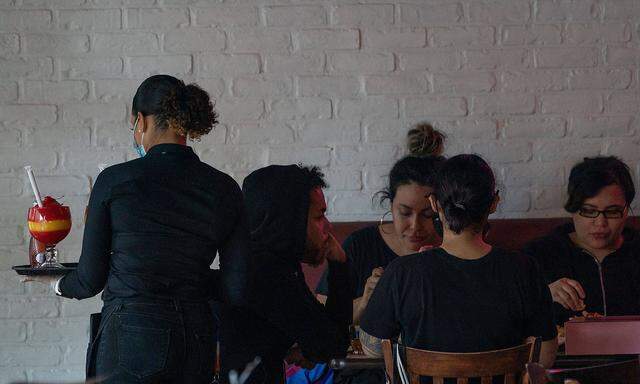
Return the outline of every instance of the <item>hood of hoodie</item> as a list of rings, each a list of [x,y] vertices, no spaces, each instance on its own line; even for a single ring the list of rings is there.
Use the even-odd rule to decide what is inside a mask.
[[[242,188],[248,218],[251,237],[251,249],[258,267],[267,264],[287,264],[299,269],[299,264],[303,259],[306,239],[308,210],[310,202],[310,180],[306,173],[297,165],[272,165],[257,170],[248,175],[244,180]]]

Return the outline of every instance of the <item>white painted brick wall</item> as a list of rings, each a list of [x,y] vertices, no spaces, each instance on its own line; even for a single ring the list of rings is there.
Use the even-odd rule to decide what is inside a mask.
[[[500,181],[502,204],[497,216],[510,217],[560,216],[570,166],[585,156],[615,153],[627,161],[637,180],[640,175],[640,1],[634,0],[475,0],[357,2],[350,0],[257,1],[113,0],[0,0],[0,310],[0,383],[12,380],[82,379],[89,314],[100,307],[99,297],[79,302],[52,297],[49,287],[20,284],[10,266],[25,263],[28,235],[25,226],[26,211],[32,199],[22,168],[28,162],[35,168],[43,193],[58,196],[72,208],[74,223],[72,234],[59,246],[65,261],[76,261],[81,247],[83,209],[99,163],[113,164],[133,158],[128,116],[131,98],[141,80],[152,73],[170,73],[203,86],[215,99],[222,124],[195,146],[203,160],[241,180],[253,169],[272,163],[303,162],[322,166],[332,187],[326,192],[332,220],[377,219],[383,210],[372,204],[372,195],[383,186],[392,163],[404,154],[404,137],[411,124],[429,120],[447,134],[447,155],[473,150],[489,159]]]

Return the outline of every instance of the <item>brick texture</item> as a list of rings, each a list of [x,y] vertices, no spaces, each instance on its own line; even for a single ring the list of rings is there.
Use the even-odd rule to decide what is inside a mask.
[[[99,297],[78,302],[54,297],[48,287],[19,283],[10,266],[25,263],[28,238],[24,214],[33,199],[22,166],[32,164],[43,193],[58,196],[71,207],[75,222],[71,235],[59,246],[66,262],[78,260],[82,238],[82,214],[99,164],[115,164],[132,158],[129,115],[132,97],[141,81],[151,74],[168,73],[199,84],[213,96],[221,124],[194,147],[203,160],[240,180],[255,168],[274,163],[302,163],[319,165],[327,175],[329,214],[334,221],[379,218],[383,210],[370,202],[373,194],[383,187],[392,164],[403,155],[406,131],[416,122],[429,121],[447,134],[446,155],[475,151],[488,159],[500,180],[502,201],[496,217],[564,216],[562,208],[569,168],[583,157],[610,153],[626,160],[637,178],[640,174],[640,2],[636,0],[453,0],[417,1],[393,0],[361,1],[345,0],[287,1],[73,0],[62,2],[36,0],[0,1],[0,255],[0,376],[5,381],[75,381],[82,380],[89,314],[100,309]]]

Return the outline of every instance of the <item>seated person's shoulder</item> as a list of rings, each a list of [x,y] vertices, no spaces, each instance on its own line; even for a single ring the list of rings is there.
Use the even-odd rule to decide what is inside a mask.
[[[534,239],[525,244],[522,249],[522,252],[537,258],[566,252],[570,252],[572,246],[569,238],[569,234],[574,231],[572,224],[565,224],[556,228],[549,233]]]
[[[634,249],[640,249],[640,231],[639,231],[633,227],[629,226],[626,226],[623,232],[624,241],[628,244],[628,246]]]
[[[435,250],[429,250],[424,252],[412,254],[396,258],[389,263],[385,269],[385,274],[388,274],[392,272],[406,274],[425,269],[421,268],[417,268],[417,266],[423,266],[431,264],[433,260],[432,256],[438,251]]]
[[[506,250],[504,249],[494,249],[497,259],[501,265],[503,270],[508,271],[518,279],[523,279],[528,280],[533,276],[537,276],[540,272],[540,267],[539,263],[535,257],[529,254],[523,252]]]
[[[379,234],[377,224],[359,229],[353,232],[344,240],[342,245],[346,252],[348,257],[358,259],[361,255],[366,254],[368,249],[378,246],[381,239]]]
[[[533,249],[537,249],[543,247],[547,247],[557,245],[558,237],[555,233],[550,233],[545,235],[538,237],[526,243],[523,247],[523,251],[525,251]]]
[[[344,244],[351,243],[366,244],[366,242],[370,241],[378,236],[378,225],[372,225],[356,230],[346,237]]]

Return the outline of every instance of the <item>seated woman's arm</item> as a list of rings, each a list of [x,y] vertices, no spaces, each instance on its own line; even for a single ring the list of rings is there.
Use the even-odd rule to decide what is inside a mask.
[[[370,357],[379,358],[383,357],[382,344],[382,339],[377,338],[368,334],[361,329],[359,332],[359,339],[362,346],[363,351],[366,355]]]
[[[383,357],[382,344],[382,339],[393,339],[399,336],[400,332],[400,325],[398,319],[396,318],[397,292],[398,283],[392,267],[377,281],[361,317],[359,338],[363,349],[366,355],[373,357]]]

